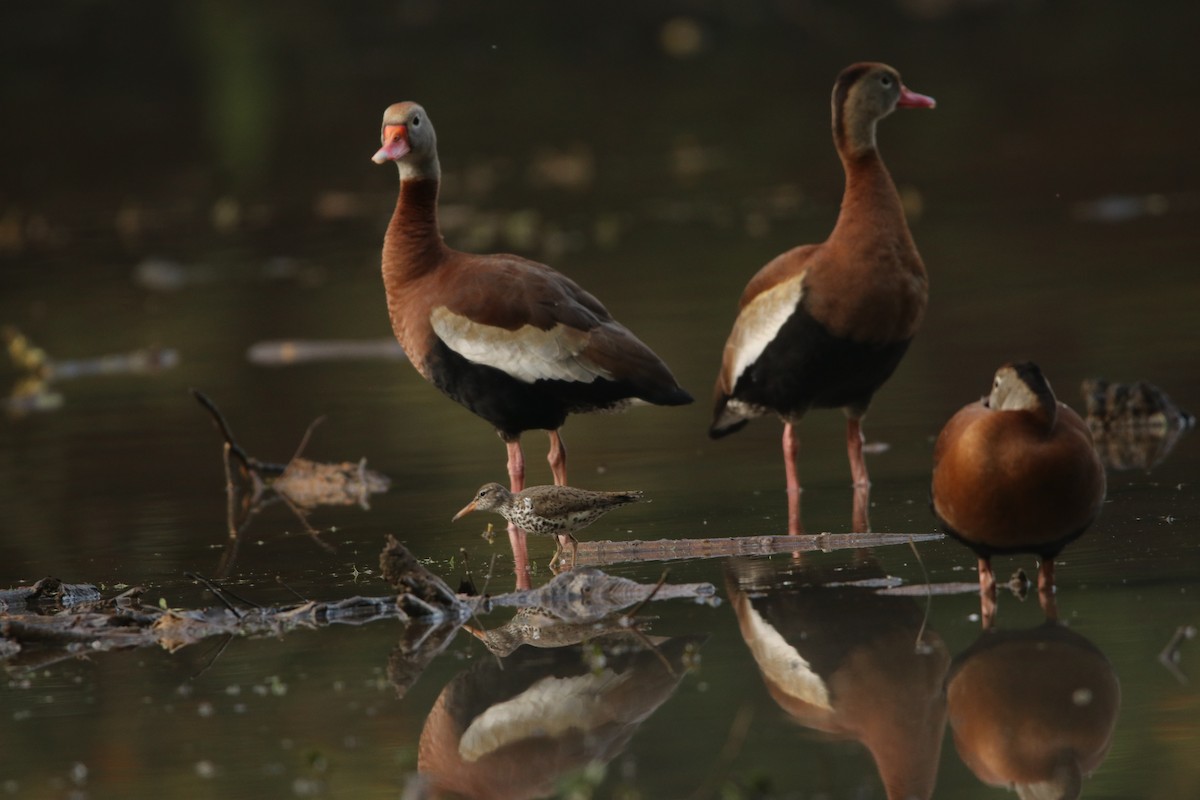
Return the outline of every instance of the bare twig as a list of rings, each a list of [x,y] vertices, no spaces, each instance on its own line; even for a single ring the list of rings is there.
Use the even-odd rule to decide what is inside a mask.
[[[931,610],[932,593],[928,574],[918,549],[910,538],[909,544],[912,551],[922,572],[923,582],[926,589],[925,595],[926,601],[922,621],[914,643],[914,652],[918,653],[927,652],[928,647],[923,644],[924,636]]]
[[[748,703],[743,703],[738,709],[732,722],[725,742],[707,779],[690,797],[695,798],[709,797],[716,793],[714,789],[736,759],[744,747],[754,716],[754,708]]]
[[[666,582],[669,575],[669,569],[665,569],[650,593],[631,610],[624,615],[627,620],[635,618],[642,608],[656,596]]]
[[[1173,635],[1157,658],[1163,665],[1180,683],[1185,685],[1189,683],[1189,679],[1179,666],[1181,658],[1180,650],[1184,641],[1191,639],[1196,635],[1196,627],[1189,625],[1182,625],[1177,627]]]
[[[238,459],[247,470],[253,472],[260,468],[261,464],[250,456],[238,445],[230,427],[228,423],[213,401],[205,394],[197,389],[191,387],[190,392],[197,401],[209,412],[233,455]]]
[[[298,446],[287,466],[290,466],[296,459],[300,458],[303,452],[306,448],[314,431],[318,425],[325,421],[326,416],[322,415],[313,420],[306,429]]]
[[[213,654],[199,671],[190,676],[190,680],[196,680],[211,668],[225,651],[234,638],[232,634],[225,636]]]

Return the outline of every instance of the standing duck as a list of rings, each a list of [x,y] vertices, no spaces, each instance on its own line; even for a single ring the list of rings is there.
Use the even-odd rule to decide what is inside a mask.
[[[524,489],[524,461],[519,439],[524,430],[546,429],[550,438],[549,462],[556,485],[567,484],[566,451],[558,431],[570,413],[614,410],[637,400],[665,406],[692,402],[660,358],[612,316],[597,299],[563,275],[542,264],[513,255],[476,255],[450,249],[444,242],[436,219],[440,172],[434,129],[425,110],[415,102],[394,103],[383,114],[381,147],[372,159],[377,163],[396,162],[400,180],[398,203],[384,238],[382,271],[392,329],[415,368],[441,391],[493,425],[508,449],[508,471],[513,492]],[[526,562],[524,534],[511,525],[509,531],[519,572]]]
[[[796,425],[810,408],[844,408],[847,418],[847,446],[854,486],[870,485],[862,450],[861,421],[874,394],[897,367],[921,321],[927,301],[927,274],[911,237],[898,193],[876,147],[876,123],[897,108],[934,108],[935,100],[905,88],[896,69],[880,63],[857,63],[845,69],[836,80],[832,93],[833,139],[845,171],[846,183],[840,212],[831,236],[821,244],[800,246],[775,257],[752,278],[741,296],[738,315],[726,344],[715,390],[715,404],[710,434],[715,439],[741,429],[751,418],[774,413],[784,422],[783,446],[789,502],[789,532],[799,533]]]
[[[946,423],[935,444],[931,493],[933,509],[950,534],[962,541],[978,555],[978,568],[985,618],[994,613],[995,579],[989,562],[993,554],[1032,552],[1041,557],[1038,585],[1044,606],[1053,601],[1054,559],[1064,546],[1082,534],[1099,513],[1107,489],[1104,469],[1094,448],[1089,428],[1073,410],[1058,401],[1037,365],[1027,362],[1004,365],[996,372],[990,395],[961,409]]]

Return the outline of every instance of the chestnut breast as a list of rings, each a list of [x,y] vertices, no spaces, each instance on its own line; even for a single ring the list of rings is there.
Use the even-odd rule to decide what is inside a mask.
[[[886,230],[892,226],[882,226],[885,230],[847,231],[815,249],[806,266],[804,302],[810,313],[835,336],[860,343],[881,344],[912,339],[918,329],[926,307],[928,291],[926,274],[906,229]]]
[[[1039,552],[1039,547],[1069,538],[1081,532],[1098,514],[1105,492],[1105,477],[1085,424],[1069,407],[1059,403],[1055,422],[1048,431],[1042,419],[1033,411],[997,411],[979,402],[964,407],[946,424],[935,446],[932,492],[935,512],[964,540],[990,549]]]

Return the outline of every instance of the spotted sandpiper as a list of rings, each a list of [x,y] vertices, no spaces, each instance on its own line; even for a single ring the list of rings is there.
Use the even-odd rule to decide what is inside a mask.
[[[566,537],[571,543],[573,569],[578,543],[573,533],[582,529],[610,510],[640,500],[643,496],[641,491],[592,491],[569,486],[553,485],[532,486],[514,494],[499,483],[488,483],[480,488],[472,501],[453,517],[453,522],[473,511],[493,511],[530,534]]]

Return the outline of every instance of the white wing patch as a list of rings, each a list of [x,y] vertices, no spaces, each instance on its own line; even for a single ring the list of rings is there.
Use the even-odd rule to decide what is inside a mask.
[[[528,324],[514,331],[477,323],[440,305],[431,312],[431,324],[436,334],[446,346],[472,363],[494,367],[523,382],[532,383],[538,380],[554,380],[590,383],[599,378],[611,379],[613,375],[582,355],[589,342],[589,334],[560,324],[549,330],[542,330]]]
[[[754,658],[764,676],[792,697],[826,710],[832,709],[831,699],[826,684],[794,647],[789,644],[778,631],[759,614],[747,600],[747,621],[753,633],[746,637]]]
[[[733,388],[744,371],[757,360],[795,310],[802,296],[804,272],[761,293],[743,308],[736,321],[725,348],[733,353],[732,370],[729,377],[729,387]]]
[[[492,706],[473,720],[460,739],[459,754],[468,764],[509,744],[534,737],[553,738],[574,730],[584,734],[620,718],[614,711],[611,697],[628,679],[628,675],[619,675],[611,669],[603,669],[599,673],[563,678],[545,677],[517,696]]]

